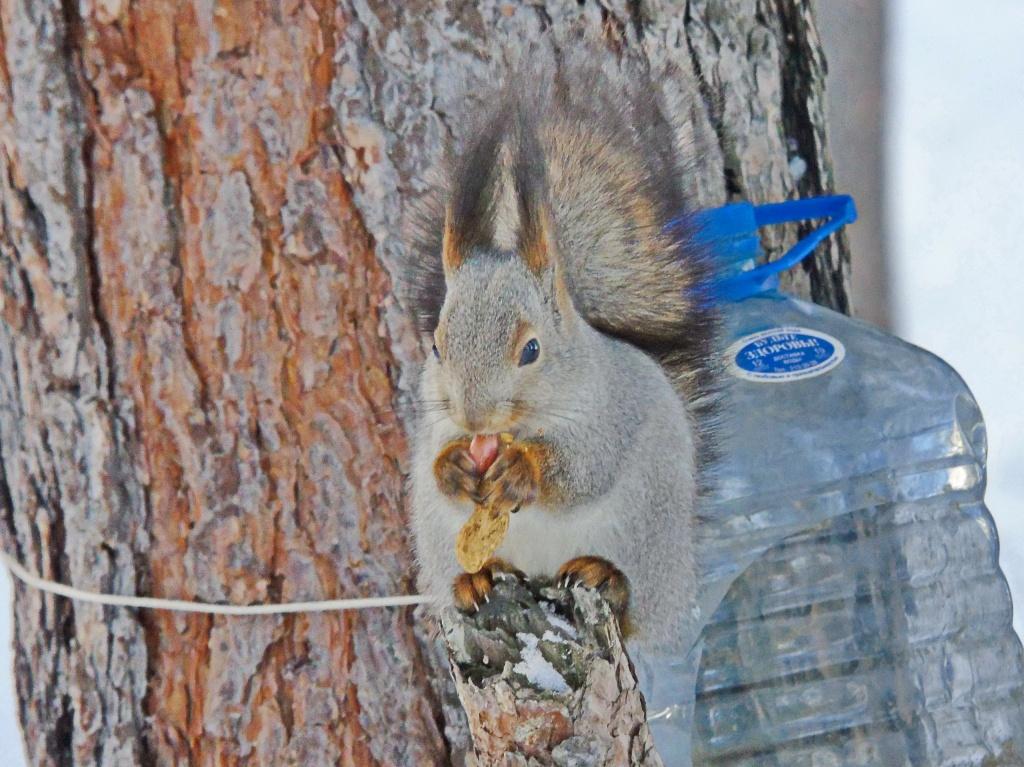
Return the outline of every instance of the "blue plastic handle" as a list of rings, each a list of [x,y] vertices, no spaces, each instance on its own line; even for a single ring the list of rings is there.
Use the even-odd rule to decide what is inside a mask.
[[[779,259],[749,270],[716,279],[709,290],[717,299],[736,300],[777,288],[778,274],[803,260],[827,237],[846,224],[856,220],[857,214],[853,198],[847,195],[833,195],[758,205],[742,202],[696,213],[689,221],[698,229],[697,239],[712,247],[717,257],[724,263],[732,263],[755,258],[761,245],[756,231],[760,227],[814,219],[826,219],[824,223],[802,238]]]

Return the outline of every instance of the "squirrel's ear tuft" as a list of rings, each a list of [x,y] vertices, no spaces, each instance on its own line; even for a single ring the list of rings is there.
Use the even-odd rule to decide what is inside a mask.
[[[545,204],[541,204],[528,211],[521,208],[520,213],[519,254],[533,274],[539,275],[544,271],[554,265],[557,257],[556,250],[553,219],[549,207]]]
[[[570,290],[565,278],[564,268],[557,260],[552,262],[550,269],[553,298],[559,315],[566,319],[574,318],[577,314]]]
[[[446,203],[442,240],[442,264],[447,278],[469,258],[473,249],[491,246],[494,236],[494,223],[498,177],[500,172],[500,157],[506,129],[503,110],[498,110],[476,133],[471,142],[460,151],[458,158],[454,160],[449,183],[449,198]]]
[[[443,269],[446,277],[450,277],[462,264],[465,259],[465,254],[463,246],[460,242],[459,234],[454,225],[453,214],[450,205],[445,212],[441,249]]]
[[[534,127],[525,115],[520,114],[513,174],[513,180],[519,219],[518,252],[530,270],[538,275],[554,264],[557,258],[555,225],[547,195],[547,183],[543,152]]]

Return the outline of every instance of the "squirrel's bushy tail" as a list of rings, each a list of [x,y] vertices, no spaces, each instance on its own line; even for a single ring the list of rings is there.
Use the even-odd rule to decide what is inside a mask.
[[[482,256],[516,250],[522,195],[544,197],[528,204],[545,206],[551,213],[558,258],[576,308],[591,326],[645,350],[659,360],[693,416],[700,443],[699,455],[710,456],[716,397],[717,313],[706,289],[712,277],[712,262],[689,221],[684,182],[689,164],[679,145],[680,132],[664,108],[657,89],[639,66],[606,73],[582,55],[553,69],[525,68],[498,90],[494,105],[475,121],[464,141],[449,147],[438,189],[419,204],[405,274],[410,277],[407,296],[424,332],[433,332],[444,298],[444,272],[441,258],[442,236],[446,220],[457,229],[453,234]],[[524,189],[521,178],[542,178]]]

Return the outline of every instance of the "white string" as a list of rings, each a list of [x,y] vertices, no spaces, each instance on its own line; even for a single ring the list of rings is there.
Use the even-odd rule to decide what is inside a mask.
[[[30,572],[16,560],[5,552],[0,551],[0,559],[14,575],[26,584],[39,590],[78,601],[104,605],[195,613],[241,616],[337,611],[341,610],[408,606],[434,601],[430,596],[416,594],[379,597],[357,598],[247,605],[224,605],[192,601],[121,595],[82,590],[54,581],[42,578]]]
[[[78,601],[102,605],[236,616],[271,615],[305,612],[320,612],[381,607],[409,606],[434,601],[431,597],[417,594],[382,597],[342,599],[250,605],[222,605],[191,601],[120,595],[81,590],[52,580],[42,578],[30,572],[15,559],[5,552],[0,551],[0,559],[13,575],[28,585],[42,591]],[[670,716],[670,708],[649,716],[647,720]]]

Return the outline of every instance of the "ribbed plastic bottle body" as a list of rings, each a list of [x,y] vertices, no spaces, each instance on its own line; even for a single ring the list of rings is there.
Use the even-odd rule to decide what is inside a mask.
[[[1024,756],[1024,657],[1013,627],[1008,587],[998,565],[998,539],[984,502],[986,433],[977,404],[958,375],[937,357],[866,324],[796,299],[769,292],[727,306],[729,365],[723,411],[723,458],[703,529],[703,578],[695,648],[689,657],[640,658],[639,666],[651,713],[670,716],[655,722],[655,739],[668,765],[694,764],[765,765],[1017,765]]]

